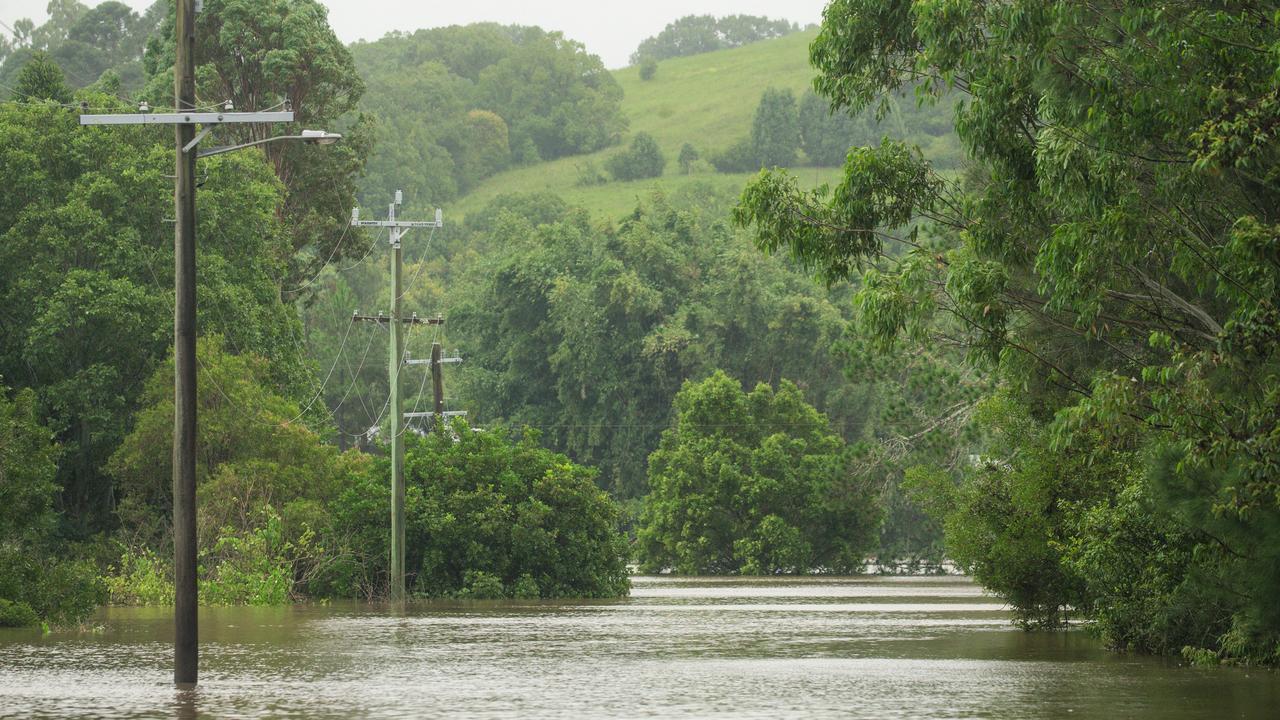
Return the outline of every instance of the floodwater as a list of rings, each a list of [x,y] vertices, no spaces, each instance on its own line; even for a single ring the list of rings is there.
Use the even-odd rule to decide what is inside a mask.
[[[589,602],[422,604],[403,612],[359,604],[273,608],[204,608],[201,617],[201,684],[191,692],[171,687],[171,620],[166,609],[109,609],[93,632],[0,631],[0,717],[291,717],[324,718],[409,717],[540,718],[616,717],[1087,718],[1273,718],[1280,716],[1280,675],[1263,669],[1190,669],[1172,661],[1110,653],[1086,632],[1025,633],[1010,627],[1003,605],[965,578],[702,579],[638,577],[629,600]]]

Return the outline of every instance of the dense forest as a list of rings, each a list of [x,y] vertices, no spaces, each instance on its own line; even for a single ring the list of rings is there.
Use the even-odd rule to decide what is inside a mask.
[[[1158,11],[1130,4],[831,2],[809,48],[814,88],[801,92],[762,76],[742,94],[751,121],[668,147],[672,134],[633,130],[622,82],[579,42],[540,27],[488,24],[417,30],[344,46],[315,0],[206,0],[198,19],[197,94],[208,108],[293,109],[299,126],[343,133],[334,147],[285,142],[199,160],[199,505],[200,598],[207,604],[279,604],[306,599],[385,597],[389,581],[387,335],[351,316],[389,306],[387,236],[350,227],[353,206],[378,215],[401,189],[404,216],[426,218],[439,205],[448,222],[405,243],[405,307],[446,321],[408,334],[408,358],[424,358],[438,342],[464,360],[448,373],[447,408],[467,411],[466,421],[412,424],[405,430],[409,585],[419,598],[617,597],[628,593],[628,565],[655,572],[760,575],[937,569],[946,558],[1010,603],[1020,626],[1047,629],[1086,619],[1114,646],[1211,662],[1280,663],[1280,507],[1275,482],[1280,232],[1276,231],[1276,23],[1247,4],[1226,12],[1196,1]],[[165,1],[140,14],[117,2],[53,1],[45,25],[20,20],[0,48],[0,269],[0,624],[77,624],[101,604],[162,604],[172,599],[173,253],[172,133],[147,126],[81,128],[77,114],[171,107],[174,17]],[[800,28],[764,18],[686,16],[639,46],[638,83],[660,86],[666,64],[777,41]],[[455,219],[449,207],[506,175],[583,157],[577,184],[649,182],[626,213],[607,217],[537,186],[498,194]],[[414,411],[430,402],[429,374],[403,360],[394,374]],[[740,193],[709,182],[662,185],[667,178],[758,172]],[[219,126],[208,142],[226,145],[266,139],[271,127]],[[839,168],[836,182],[808,181],[819,168]]]

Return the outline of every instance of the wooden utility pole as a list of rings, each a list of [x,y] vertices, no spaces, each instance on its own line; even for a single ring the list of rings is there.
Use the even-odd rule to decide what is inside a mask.
[[[385,323],[390,330],[389,349],[389,389],[388,410],[390,414],[392,489],[391,518],[391,546],[389,564],[389,599],[394,603],[403,603],[406,597],[405,576],[405,499],[403,425],[404,419],[399,384],[399,375],[404,362],[403,324],[443,324],[443,318],[418,318],[416,314],[408,318],[403,318],[401,309],[402,287],[402,237],[410,228],[439,228],[442,224],[441,212],[437,209],[435,221],[399,221],[396,216],[397,207],[402,203],[402,193],[397,190],[386,221],[360,221],[358,208],[353,210],[351,225],[358,227],[389,227],[392,251],[391,268],[391,304],[389,317],[380,316],[374,317],[354,315],[352,319]]]
[[[405,413],[405,419],[422,418],[433,418],[438,423],[442,423],[447,417],[458,417],[467,415],[466,411],[446,411],[443,383],[443,365],[461,363],[462,359],[458,357],[442,357],[442,347],[440,343],[433,343],[430,360],[406,359],[406,365],[420,365],[429,363],[433,382],[433,410],[428,412],[415,412]]]
[[[433,388],[434,408],[437,418],[441,418],[444,411],[443,377],[441,364],[442,350],[440,343],[433,343],[431,354],[431,371],[433,383]]]
[[[137,114],[81,114],[80,125],[114,125],[169,124],[175,127],[175,300],[174,315],[175,409],[172,463],[175,596],[174,600],[175,642],[174,683],[184,686],[194,685],[198,678],[198,620],[195,463],[197,418],[196,357],[196,265],[195,240],[196,158],[282,139],[297,139],[328,144],[341,135],[305,130],[302,135],[271,138],[250,144],[196,152],[198,144],[216,125],[234,123],[293,122],[293,112],[231,112],[229,105],[224,112],[195,112],[195,45],[196,0],[176,0],[175,113],[152,113],[146,103],[141,103]],[[196,134],[196,124],[205,126]]]
[[[175,652],[174,679],[177,684],[196,684],[198,675],[198,622],[195,455],[196,451],[196,346],[195,173],[196,155],[185,150],[196,134],[193,124],[175,124],[175,350],[175,411],[173,463],[175,608]],[[195,110],[194,56],[195,52],[195,0],[176,0],[175,108],[179,113]]]

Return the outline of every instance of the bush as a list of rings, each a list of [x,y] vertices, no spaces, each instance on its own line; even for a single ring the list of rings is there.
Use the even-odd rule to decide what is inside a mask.
[[[743,139],[723,151],[711,154],[708,159],[716,170],[723,173],[732,173],[753,172],[761,169],[761,164],[749,140]]]
[[[404,468],[407,486],[406,529],[408,580],[418,593],[429,596],[500,597],[615,597],[627,594],[629,583],[625,566],[626,542],[619,530],[620,510],[594,483],[595,471],[575,464],[566,457],[540,447],[532,433],[512,444],[500,430],[474,434],[461,422],[453,428],[457,441],[447,429],[422,439],[410,439]],[[378,504],[378,518],[385,517],[385,505]],[[379,564],[385,568],[385,556],[378,554]]]
[[[675,399],[676,423],[664,434],[658,449],[650,456],[650,494],[646,497],[638,537],[641,566],[647,571],[670,569],[683,574],[763,574],[822,572],[846,573],[861,570],[864,552],[873,545],[879,518],[875,494],[850,478],[841,438],[830,431],[827,419],[805,402],[796,386],[784,380],[777,391],[763,383],[747,394],[736,380],[719,371],[700,383],[687,382]]]
[[[629,149],[614,155],[606,161],[606,167],[616,180],[634,180],[661,176],[665,167],[666,160],[655,140],[648,133],[637,133],[633,139]]]
[[[172,605],[174,601],[174,588],[171,564],[163,560],[149,548],[126,548],[122,551],[118,566],[111,567],[104,579],[110,603],[116,605]]]
[[[656,60],[652,58],[646,58],[640,62],[639,72],[639,76],[642,81],[648,81],[653,79],[656,73],[658,64]]]
[[[0,599],[0,627],[25,627],[37,625],[39,621],[37,614],[30,606],[25,603]]]
[[[678,157],[678,163],[682,173],[687,175],[691,173],[694,165],[699,158],[699,153],[691,144],[686,142],[682,147]]]

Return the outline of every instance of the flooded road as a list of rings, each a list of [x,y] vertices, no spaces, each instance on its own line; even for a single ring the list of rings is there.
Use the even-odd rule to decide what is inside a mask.
[[[371,605],[296,606],[283,608],[202,608],[201,685],[196,691],[178,692],[171,687],[172,631],[169,609],[110,609],[102,612],[95,632],[37,632],[0,629],[0,717],[304,717],[308,718],[415,717],[533,718],[550,717],[1154,718],[1275,718],[1280,707],[1280,674],[1254,669],[1193,669],[1169,661],[1110,653],[1085,632],[1025,633],[1011,627],[1001,603],[964,578],[867,578],[764,579],[635,578],[632,597],[620,601],[421,604],[399,614]]]

